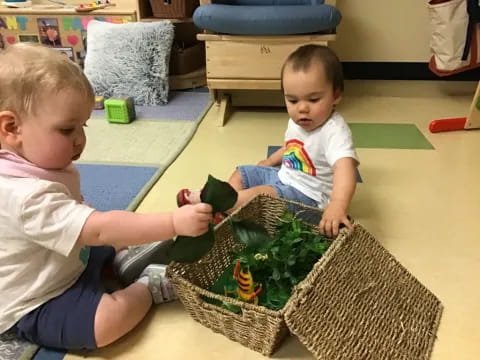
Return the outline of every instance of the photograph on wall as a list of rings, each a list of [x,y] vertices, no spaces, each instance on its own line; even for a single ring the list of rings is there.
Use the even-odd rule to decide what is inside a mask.
[[[59,31],[58,20],[55,18],[40,18],[37,20],[39,33],[41,43],[45,45],[52,46],[61,46],[61,40]]]
[[[18,35],[19,41],[22,42],[31,42],[38,43],[39,41],[39,37],[36,35]]]
[[[68,57],[70,60],[75,61],[74,53],[73,48],[67,47],[55,47],[53,49],[58,51]]]

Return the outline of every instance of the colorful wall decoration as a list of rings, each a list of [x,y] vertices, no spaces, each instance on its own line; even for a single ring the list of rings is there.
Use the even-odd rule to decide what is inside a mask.
[[[116,15],[106,16],[76,15],[74,16],[66,15],[0,15],[0,49],[11,44],[18,42],[36,42],[53,48],[63,53],[82,67],[86,52],[86,32],[88,24],[91,20],[103,21],[120,24],[134,21],[134,16]]]

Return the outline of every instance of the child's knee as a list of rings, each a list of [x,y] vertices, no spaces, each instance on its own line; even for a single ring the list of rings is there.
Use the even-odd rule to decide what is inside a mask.
[[[97,347],[103,347],[117,340],[131,330],[144,318],[152,303],[151,296],[148,290],[143,286],[136,286],[136,289],[129,289],[132,285],[127,288],[110,294],[104,294],[99,303],[95,317],[94,331]]]
[[[231,186],[236,190],[238,191],[243,189],[243,185],[242,178],[241,174],[238,168],[232,173],[232,174],[228,181]]]

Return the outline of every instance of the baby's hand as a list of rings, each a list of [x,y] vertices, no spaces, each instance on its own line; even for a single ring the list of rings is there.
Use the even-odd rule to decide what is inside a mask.
[[[353,230],[353,226],[347,216],[345,207],[343,205],[336,202],[331,202],[324,210],[322,218],[320,222],[319,227],[320,232],[328,237],[332,238],[338,235],[339,229],[340,224],[344,224],[348,229]]]
[[[192,205],[185,205],[176,210],[173,214],[172,219],[176,235],[193,236],[198,236],[207,232],[209,224],[212,219],[212,208],[210,204],[203,203]]]

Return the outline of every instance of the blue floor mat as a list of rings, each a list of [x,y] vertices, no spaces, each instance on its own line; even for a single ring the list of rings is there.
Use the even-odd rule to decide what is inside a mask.
[[[121,210],[126,209],[135,198],[140,191],[156,172],[159,168],[155,167],[129,166],[119,165],[83,164],[75,164],[80,171],[81,181],[81,190],[84,197],[85,201],[98,210],[103,211],[114,210],[112,209]]]

